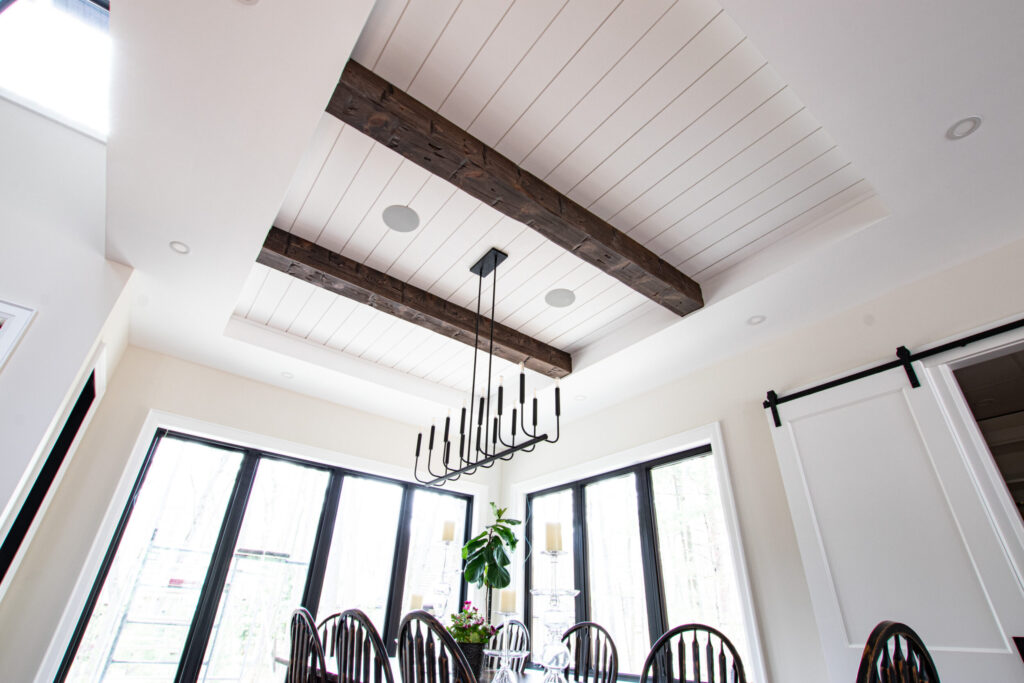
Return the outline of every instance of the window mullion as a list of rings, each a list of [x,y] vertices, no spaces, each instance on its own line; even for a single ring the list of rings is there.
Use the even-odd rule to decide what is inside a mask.
[[[471,497],[466,500],[466,507],[464,529],[463,547],[469,542],[472,532],[472,525],[473,505],[474,499]],[[465,573],[466,559],[461,559],[459,598],[458,610],[462,607],[468,598],[468,584],[465,578]],[[461,551],[458,557],[462,558]]]
[[[637,468],[635,475],[637,492],[638,512],[641,549],[650,637],[652,645],[667,629],[667,614],[659,559],[653,497],[650,479],[650,472],[648,468]]]
[[[394,556],[391,577],[391,584],[388,597],[383,635],[386,647],[390,656],[394,656],[396,650],[398,629],[401,618],[405,579],[407,569],[411,530],[411,522],[414,488],[410,485],[404,485],[399,518],[399,524],[396,536]]]
[[[589,583],[587,574],[588,560],[587,524],[585,509],[584,488],[583,484],[577,484],[572,487],[573,495],[573,530],[574,574],[575,586],[579,591],[576,600],[576,622],[590,621],[590,606]]]
[[[238,538],[259,462],[259,456],[247,450],[235,481],[234,486],[214,548],[193,619],[184,646],[174,683],[192,683],[198,678]]]
[[[343,480],[341,471],[331,470],[309,566],[301,604],[316,618],[337,517]]]

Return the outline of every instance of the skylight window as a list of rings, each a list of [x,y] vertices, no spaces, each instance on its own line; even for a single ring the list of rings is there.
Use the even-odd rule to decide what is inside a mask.
[[[109,16],[102,3],[80,0],[0,0],[0,95],[104,140],[109,130],[109,99],[111,68],[111,43],[108,28]]]

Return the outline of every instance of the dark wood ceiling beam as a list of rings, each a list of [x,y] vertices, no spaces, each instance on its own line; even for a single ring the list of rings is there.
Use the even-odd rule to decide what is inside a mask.
[[[704,306],[700,285],[637,242],[412,97],[350,59],[327,107],[327,112],[508,216],[536,230],[543,236],[681,316]]]
[[[302,238],[273,227],[268,234],[257,260],[262,264],[327,290],[469,345],[473,346],[476,318],[475,312],[451,303],[439,297]],[[494,355],[514,363],[524,362],[526,367],[551,377],[566,377],[572,370],[571,355],[499,323],[494,324]],[[479,348],[486,351],[491,320],[482,316]]]

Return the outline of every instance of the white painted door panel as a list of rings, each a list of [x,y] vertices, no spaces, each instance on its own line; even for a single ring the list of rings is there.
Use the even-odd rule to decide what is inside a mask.
[[[964,457],[938,403],[929,374],[922,374],[923,386],[912,390],[903,370],[893,370],[781,405],[782,427],[771,427],[831,678],[835,683],[854,681],[865,640],[876,623],[888,619],[905,622],[918,631],[933,654],[943,683],[972,683],[976,681],[1024,681],[1024,666],[1010,636],[1024,636],[1024,590],[987,512],[973,477],[965,466]]]

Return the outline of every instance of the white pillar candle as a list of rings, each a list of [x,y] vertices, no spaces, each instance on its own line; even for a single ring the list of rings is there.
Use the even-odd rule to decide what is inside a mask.
[[[512,613],[516,611],[516,594],[515,590],[505,590],[501,592],[500,607],[500,612],[505,613]]]
[[[455,522],[450,520],[444,522],[443,525],[442,541],[453,541],[455,534]]]
[[[556,522],[554,523],[546,523],[546,551],[551,552],[558,552],[562,551],[562,545],[561,524]]]
[[[410,610],[418,610],[422,608],[423,604],[423,596],[419,594],[412,594],[410,598]]]

